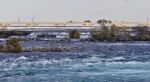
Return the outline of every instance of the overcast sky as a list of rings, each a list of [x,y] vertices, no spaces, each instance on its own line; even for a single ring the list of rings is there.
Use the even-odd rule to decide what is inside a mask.
[[[146,21],[147,17],[150,17],[150,0],[0,0],[0,20],[17,20],[17,18],[19,18],[23,20],[29,20],[33,17],[38,20],[81,20],[89,19],[90,20],[97,20],[103,18],[114,20],[121,20],[140,21]]]

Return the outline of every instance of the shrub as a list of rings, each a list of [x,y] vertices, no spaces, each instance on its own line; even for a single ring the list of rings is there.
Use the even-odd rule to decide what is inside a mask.
[[[7,47],[7,51],[13,53],[18,53],[22,52],[22,48],[19,43],[19,39],[14,38],[10,40],[9,40],[6,45]]]
[[[111,31],[106,27],[104,27],[100,30],[102,31],[95,32],[94,31],[91,35],[93,39],[100,41],[106,41],[104,40],[109,41],[111,40]]]
[[[0,45],[0,51],[5,47],[2,45]]]
[[[72,30],[69,34],[70,38],[80,38],[80,32],[76,30]]]

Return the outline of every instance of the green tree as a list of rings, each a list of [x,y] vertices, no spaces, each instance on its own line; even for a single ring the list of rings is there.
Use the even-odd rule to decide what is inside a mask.
[[[136,37],[135,35],[135,39],[138,40],[150,40],[150,32],[148,31],[148,27],[146,26],[139,26],[134,28],[137,30],[134,30],[138,33]]]
[[[109,30],[106,26],[105,28],[103,28],[99,31],[93,31],[91,34],[91,35],[94,40],[103,41],[105,40],[110,41],[111,39],[111,33],[110,28]]]
[[[114,24],[110,27],[111,34],[111,38],[113,42],[114,41],[117,40],[117,36],[119,31],[119,27]]]
[[[95,40],[104,41],[105,40],[110,41],[111,39],[111,32],[109,28],[107,28],[109,27],[105,25],[113,23],[109,20],[101,19],[102,20],[98,20],[97,23],[100,25],[101,29],[100,30],[95,32],[95,34],[93,31],[92,36]]]
[[[100,20],[98,20],[97,23],[101,26],[103,27],[107,25],[105,24],[111,24],[112,22],[113,21],[102,19]]]
[[[86,22],[92,23],[91,22],[93,21],[87,20],[83,21]]]

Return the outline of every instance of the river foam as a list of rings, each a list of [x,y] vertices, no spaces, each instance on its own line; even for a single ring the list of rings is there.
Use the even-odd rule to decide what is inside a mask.
[[[88,50],[81,52],[33,52],[16,54],[8,53],[0,53],[0,82],[149,82],[150,80],[150,45],[146,43],[146,44],[143,45],[143,43],[135,45],[130,43],[116,43],[118,44],[113,43],[111,44],[101,43],[95,44],[97,43],[90,43],[88,44],[82,44],[82,46],[88,49]]]

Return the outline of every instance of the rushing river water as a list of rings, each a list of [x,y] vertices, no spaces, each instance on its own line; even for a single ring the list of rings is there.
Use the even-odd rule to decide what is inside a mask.
[[[18,54],[6,53],[0,53],[0,82],[150,82],[150,44],[148,43],[142,43],[144,42],[136,43],[90,43],[86,42],[88,43],[77,43],[73,45],[79,45],[85,49],[80,51],[64,52],[26,52]]]

